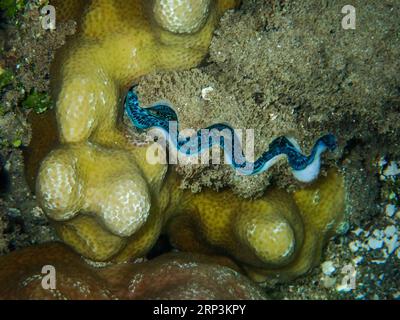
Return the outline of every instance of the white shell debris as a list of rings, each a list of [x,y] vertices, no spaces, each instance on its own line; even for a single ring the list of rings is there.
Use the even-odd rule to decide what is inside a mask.
[[[325,288],[331,288],[335,286],[336,282],[336,278],[333,278],[328,276],[324,276],[321,280],[322,280],[322,283]]]
[[[391,161],[388,166],[383,172],[384,175],[387,176],[395,176],[400,174],[400,170],[397,165],[396,162],[392,161]]]
[[[203,88],[201,92],[201,96],[203,100],[208,101],[210,101],[211,100],[210,95],[210,93],[214,91],[214,88],[210,86],[209,87]]]
[[[383,248],[384,241],[383,239],[385,235],[383,231],[378,229],[375,229],[373,232],[371,237],[369,237],[368,242],[369,249],[370,248],[374,250]]]
[[[332,261],[326,261],[321,265],[323,274],[329,276],[333,274],[335,272],[336,268],[334,266]]]
[[[382,249],[383,258],[387,258],[397,250],[400,246],[400,233],[398,228],[394,225],[388,225],[384,230],[376,229],[373,231],[371,236],[367,238],[367,244],[369,248],[375,250]],[[363,246],[357,239],[349,244],[350,250],[354,252],[358,251]],[[381,263],[381,261],[377,259],[375,263]]]
[[[381,157],[378,163],[378,164],[381,168],[385,166],[387,164],[387,160],[386,162],[385,157]]]
[[[364,233],[364,230],[360,228],[355,229],[357,230],[351,231],[357,236],[359,236],[363,231]]]
[[[372,263],[377,264],[383,264],[387,261],[383,259],[378,260],[380,259],[375,259],[371,261]]]
[[[378,229],[375,229],[373,232],[373,237],[374,235],[377,239],[381,240],[385,235],[383,231]]]
[[[384,231],[384,232],[386,236],[384,240],[388,250],[388,254],[390,255],[399,247],[400,247],[399,235],[399,231],[395,225],[391,225],[387,227],[386,227]]]
[[[349,247],[352,252],[356,252],[360,249],[361,245],[361,242],[358,240],[354,240],[356,241],[353,241],[349,243]]]
[[[381,249],[383,246],[383,240],[379,240],[375,238],[369,238],[368,242],[368,246],[372,249],[374,250],[379,249]]]
[[[387,216],[391,217],[395,214],[396,210],[396,206],[392,204],[388,204],[387,206],[386,204],[385,212]]]
[[[384,273],[376,274],[371,273],[367,275],[361,273],[360,281],[366,279],[369,281],[375,281],[377,285],[381,286],[383,281],[388,282],[390,273],[386,273],[385,263],[393,263],[393,259],[400,259],[400,229],[399,225],[400,217],[400,207],[397,203],[399,196],[398,192],[388,185],[389,189],[385,200],[380,206],[382,214],[381,218],[372,226],[368,226],[367,231],[359,227],[351,231],[352,235],[352,239],[348,244],[349,251],[353,253],[351,260],[352,264],[356,267],[362,265],[366,266],[367,270],[374,264],[380,266],[376,269]],[[400,161],[389,161],[382,157],[378,162],[380,176],[380,180],[389,183],[397,181],[400,177]],[[347,285],[342,283],[336,286],[336,290],[341,293],[345,293],[352,290]],[[367,297],[364,292],[357,292],[363,290],[358,282],[357,283],[356,299],[363,299]],[[400,298],[400,292],[398,291],[393,294],[394,298]],[[377,295],[372,298],[379,298]]]
[[[386,238],[385,241],[388,251],[389,256],[390,255],[400,246],[400,242],[398,241],[398,237],[399,236],[395,235],[390,239]]]
[[[337,286],[336,289],[338,292],[342,293],[346,293],[351,291],[352,290],[353,290],[349,285],[345,284],[341,284]]]
[[[358,256],[352,260],[355,265],[359,265],[360,264],[364,261],[364,257],[360,256]]]
[[[384,232],[386,236],[387,237],[391,237],[395,235],[398,231],[398,230],[395,225],[391,225],[385,228]]]

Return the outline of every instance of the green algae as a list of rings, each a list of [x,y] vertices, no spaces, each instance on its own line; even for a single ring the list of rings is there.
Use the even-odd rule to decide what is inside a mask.
[[[0,10],[4,11],[7,18],[15,18],[18,12],[19,12],[24,9],[25,5],[26,5],[27,1],[21,0],[0,0]]]
[[[52,108],[52,101],[48,93],[42,92],[37,92],[36,90],[32,90],[27,96],[23,102],[22,101],[22,106],[24,109],[33,110],[36,114],[41,114]]]

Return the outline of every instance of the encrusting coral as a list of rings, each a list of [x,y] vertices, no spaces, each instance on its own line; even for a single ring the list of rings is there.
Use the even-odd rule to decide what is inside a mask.
[[[229,191],[218,192],[206,191],[196,195],[178,188],[178,178],[162,164],[151,165],[146,159],[147,147],[135,145],[128,133],[119,127],[120,111],[125,94],[130,85],[144,75],[155,70],[170,70],[190,68],[199,64],[206,54],[219,17],[226,9],[236,7],[238,0],[202,1],[141,1],[137,0],[123,1],[99,0],[89,2],[71,1],[52,1],[62,19],[75,18],[78,23],[78,32],[61,50],[53,65],[52,78],[61,146],[50,153],[40,166],[36,190],[40,205],[52,220],[62,240],[87,258],[98,261],[124,261],[143,256],[149,251],[163,230],[168,233],[174,245],[184,250],[208,253],[219,252],[233,257],[256,281],[275,274],[283,280],[305,272],[319,260],[322,245],[344,219],[344,187],[341,175],[333,170],[324,178],[294,194],[272,188],[259,200],[242,200]]]
[[[125,299],[197,299],[201,300],[216,299],[267,299],[261,290],[248,279],[235,270],[235,265],[226,258],[215,256],[211,257],[197,254],[171,253],[146,262],[111,265],[103,268],[96,268],[89,265],[71,249],[60,243],[51,243],[23,249],[4,257],[0,257],[0,299],[43,299],[54,300],[77,299],[97,299],[106,300]],[[50,266],[55,268],[56,289],[44,289],[43,284],[49,285],[49,271],[42,272],[44,266]],[[16,267],[20,272],[15,272]]]

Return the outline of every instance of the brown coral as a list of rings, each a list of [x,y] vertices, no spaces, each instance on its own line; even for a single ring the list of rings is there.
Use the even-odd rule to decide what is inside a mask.
[[[75,253],[62,244],[54,243],[25,249],[0,258],[0,299],[155,299],[266,299],[265,295],[251,282],[229,267],[234,265],[226,259],[217,257],[207,257],[198,255],[171,254],[143,263],[123,264],[100,268],[91,267]],[[43,289],[42,282],[47,272],[42,273],[42,267],[51,265],[55,268],[56,289]],[[216,263],[227,265],[225,266],[217,265]]]

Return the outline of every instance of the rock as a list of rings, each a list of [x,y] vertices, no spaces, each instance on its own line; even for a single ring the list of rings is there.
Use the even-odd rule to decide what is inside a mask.
[[[51,300],[66,299],[209,299],[267,299],[259,287],[233,269],[235,265],[226,258],[179,253],[170,253],[146,262],[111,265],[100,268],[96,268],[88,264],[78,255],[63,244],[55,243],[42,245],[23,249],[0,258],[0,299],[47,299]],[[42,273],[43,266],[53,266],[55,271],[56,288],[52,290],[43,288],[42,283],[48,283],[49,271]]]

